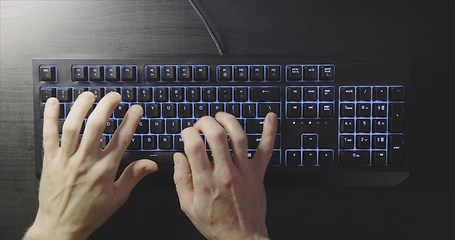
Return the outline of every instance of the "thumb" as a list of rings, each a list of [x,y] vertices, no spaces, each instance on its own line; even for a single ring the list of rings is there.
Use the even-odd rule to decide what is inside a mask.
[[[143,178],[149,174],[158,170],[158,165],[153,161],[145,159],[142,160],[138,160],[131,163],[125,168],[123,172],[119,178],[114,184],[119,199],[123,204],[127,199],[132,190]]]
[[[176,187],[177,194],[180,202],[181,209],[185,211],[187,208],[187,206],[192,206],[194,191],[191,169],[188,161],[185,155],[181,153],[175,153],[174,156],[174,176],[173,176]]]

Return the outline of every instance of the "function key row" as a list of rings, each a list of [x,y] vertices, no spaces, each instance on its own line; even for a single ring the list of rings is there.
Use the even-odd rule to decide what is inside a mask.
[[[99,65],[72,65],[72,80],[76,82],[86,82],[91,81],[95,82],[110,81],[115,81],[136,82],[138,78],[138,71],[137,66],[133,65],[109,65],[105,66]]]
[[[281,81],[281,65],[217,65],[217,80],[221,82],[232,81]]]

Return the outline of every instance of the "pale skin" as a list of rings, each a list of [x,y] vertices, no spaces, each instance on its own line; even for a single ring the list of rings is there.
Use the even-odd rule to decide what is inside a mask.
[[[94,103],[95,99],[92,93],[84,92],[76,100],[63,126],[63,133],[59,141],[58,128],[59,102],[54,97],[47,101],[44,113],[43,136],[44,160],[39,192],[39,208],[34,223],[25,234],[24,239],[86,239],[126,202],[135,185],[147,175],[158,170],[157,164],[151,160],[145,159],[138,160],[127,166],[117,181],[115,177],[122,157],[143,114],[141,106],[131,106],[124,119],[107,146],[103,150],[99,146],[99,141],[109,118],[122,97],[117,93],[110,93],[103,97],[87,120],[82,140],[79,145],[79,132],[85,116]],[[233,115],[220,112],[214,117],[203,117],[193,126],[182,131],[185,155],[181,153],[174,154],[174,179],[181,208],[199,231],[208,239],[269,239],[265,223],[266,201],[263,180],[275,139],[277,122],[275,114],[269,113],[265,120],[261,141],[253,158],[247,159],[247,139],[243,129]],[[205,135],[213,155],[213,161],[209,161],[200,133]]]

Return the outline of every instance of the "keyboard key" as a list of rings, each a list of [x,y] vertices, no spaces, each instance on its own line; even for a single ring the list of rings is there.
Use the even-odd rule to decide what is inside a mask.
[[[302,160],[301,153],[300,151],[287,151],[286,156],[286,165],[291,166],[298,166],[302,164]]]
[[[368,135],[357,135],[356,144],[356,148],[361,149],[369,149],[371,145],[370,144],[370,136]]]
[[[341,135],[340,138],[340,149],[353,149],[354,147],[354,136],[352,135]]]
[[[352,119],[342,119],[344,120],[340,120],[340,132],[343,133],[353,133],[354,131],[354,120]]]
[[[127,146],[127,150],[137,150],[141,149],[142,145],[142,139],[140,135],[134,135],[132,138],[130,143],[128,147]]]
[[[253,81],[263,81],[264,79],[264,66],[251,66],[250,69],[250,79]]]
[[[231,81],[232,79],[232,66],[218,66],[218,70],[217,68],[218,74],[218,81]]]
[[[265,88],[251,88],[251,101],[266,102],[271,102],[280,101],[280,88],[278,87],[269,87]]]
[[[303,158],[303,165],[306,166],[315,166],[317,163],[317,152],[315,151],[310,151],[306,150],[302,152]]]
[[[313,87],[304,87],[303,89],[304,97],[304,101],[317,101],[318,97],[318,95],[317,88]]]
[[[319,114],[321,118],[332,118],[334,113],[333,104],[329,103],[322,103],[324,104],[320,104],[319,108],[320,114]]]
[[[171,88],[170,91],[170,101],[175,102],[182,102],[184,99],[184,88],[178,87],[174,88]]]
[[[145,150],[156,150],[157,148],[157,136],[155,135],[143,135],[142,138],[143,146]]]
[[[265,117],[269,112],[273,112],[278,116],[276,117],[280,117],[280,104],[276,103],[259,103],[258,106],[258,117]]]
[[[206,87],[202,88],[202,100],[205,102],[212,102],[216,101],[216,88],[214,87]]]
[[[321,87],[320,90],[320,101],[333,101],[334,97],[334,91],[333,87]]]
[[[303,66],[304,74],[303,80],[308,81],[313,81],[318,79],[318,67],[314,65],[312,66]]]
[[[343,117],[354,117],[354,103],[344,103],[340,104],[340,116]]]
[[[90,88],[90,90],[89,91],[93,93],[95,97],[95,101],[100,101],[101,99],[104,95],[104,88]]]
[[[255,118],[256,116],[256,104],[243,104],[242,107],[242,116],[245,118]]]
[[[235,87],[234,90],[234,101],[239,102],[243,102],[248,101],[248,88],[240,87]]]
[[[333,165],[333,152],[331,151],[319,151],[318,154],[318,165],[325,166],[329,166]]]
[[[145,115],[150,118],[157,118],[161,116],[161,104],[151,103],[147,103],[145,106]]]
[[[370,103],[358,103],[357,105],[356,103],[357,109],[357,117],[370,117],[371,115],[371,107]]]
[[[160,119],[154,119],[150,120],[150,128],[151,128],[150,132],[152,133],[159,134],[164,133],[164,120]]]
[[[246,66],[234,66],[234,80],[237,81],[244,81],[248,80],[248,67]]]
[[[319,72],[319,76],[320,80],[334,80],[335,75],[335,71],[334,66],[320,66]]]
[[[75,101],[79,95],[86,91],[88,91],[88,88],[74,88],[73,91],[74,94],[73,95]]]
[[[209,79],[209,67],[207,66],[194,66],[194,80],[197,81],[208,81]]]
[[[307,149],[316,149],[317,147],[317,135],[313,134],[309,135],[303,135],[303,139],[302,144],[303,142],[302,148]]]
[[[388,141],[388,164],[390,165],[394,165],[398,166],[403,164],[403,136],[401,135],[390,135]]]
[[[104,67],[102,66],[90,66],[89,69],[89,80],[92,81],[104,81]]]
[[[72,101],[72,89],[70,88],[59,88],[57,92],[57,99],[61,102],[68,102]]]
[[[269,81],[279,81],[281,78],[281,67],[277,65],[268,65],[270,66],[266,66],[266,80]]]
[[[370,101],[371,99],[371,88],[369,87],[360,87],[358,88],[357,89],[357,101]]]
[[[230,88],[218,88],[218,101],[223,102],[231,102],[232,100],[232,89]]]
[[[144,87],[146,88],[139,88],[138,91],[138,101],[141,102],[148,102],[152,101],[152,89],[150,88]]]
[[[190,102],[199,102],[200,100],[200,89],[198,88],[187,88],[186,91],[186,100]]]
[[[370,132],[370,119],[357,119],[356,126],[356,132],[361,133],[366,133]]]
[[[345,165],[359,166],[364,165],[370,165],[370,152],[368,151],[341,151],[340,154],[340,164]]]
[[[193,112],[191,104],[179,104],[178,107],[178,117],[183,118],[188,118],[192,117],[192,112]]]
[[[288,88],[287,89],[287,101],[302,101],[302,93],[301,88],[297,87],[290,87]]]
[[[162,117],[167,118],[175,118],[176,116],[176,104],[167,103],[163,103],[165,104],[162,104]]]
[[[136,88],[126,88],[126,87],[122,89],[122,101],[125,102],[135,102],[137,101],[136,94]]]
[[[170,134],[179,133],[181,131],[180,124],[180,120],[174,119],[169,119],[171,120],[166,120],[166,133]]]
[[[118,66],[106,66],[105,70],[106,74],[105,79],[106,77],[106,81],[120,81],[120,67]]]
[[[87,71],[88,71],[86,66],[73,66],[72,71],[73,81],[88,81],[88,75]]]
[[[56,67],[54,66],[40,66],[39,69],[39,77],[40,81],[53,82],[54,82],[57,80],[56,73]]]
[[[150,132],[149,125],[149,120],[145,119],[141,119],[140,122],[139,122],[137,127],[135,133],[141,134],[148,133]]]
[[[136,66],[123,66],[121,67],[122,75],[122,80],[125,81],[137,81],[137,75]]]
[[[168,135],[162,135],[160,136],[159,137],[159,148],[161,149],[168,150],[173,148],[173,140],[172,136]]]
[[[307,104],[303,104],[303,117],[306,118],[316,118],[317,116],[317,104],[311,103],[305,103]]]
[[[386,155],[387,154],[383,151],[374,151],[372,155],[372,164],[378,166],[383,166],[387,164]]]
[[[160,70],[161,70],[159,66],[157,66],[147,65],[145,68],[145,80],[148,81],[159,81],[160,79]]]
[[[208,104],[195,104],[194,107],[194,117],[195,117],[199,118],[204,116],[208,116]]]
[[[238,118],[240,118],[240,104],[226,104],[226,112],[231,114]]]
[[[164,88],[160,87],[161,88],[155,88],[154,91],[154,98],[155,102],[167,102],[168,100],[168,88]]]
[[[392,101],[403,101],[404,99],[404,88],[402,87],[390,87],[389,90],[389,100]]]
[[[387,115],[387,104],[383,103],[374,103],[373,106],[373,117],[386,117]]]
[[[162,80],[165,81],[175,81],[176,79],[176,67],[174,66],[163,66],[162,69]]]
[[[297,81],[302,80],[302,66],[292,65],[291,66],[287,66],[287,80],[292,81]]]
[[[290,118],[300,118],[302,117],[302,113],[301,104],[300,104],[291,103],[287,104],[287,117]]]
[[[355,89],[352,87],[341,87],[340,90],[340,100],[343,101],[354,101],[355,99]]]
[[[373,100],[376,101],[386,101],[387,99],[387,87],[373,87]]]
[[[192,79],[192,67],[190,66],[179,66],[178,69],[178,80],[181,81],[191,81]]]
[[[389,132],[402,132],[404,128],[404,119],[403,115],[404,113],[403,104],[397,103],[395,104],[389,104],[390,109],[389,114]]]

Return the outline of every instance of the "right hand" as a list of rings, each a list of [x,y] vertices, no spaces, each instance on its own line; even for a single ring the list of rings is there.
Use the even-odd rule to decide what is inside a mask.
[[[266,199],[263,181],[264,175],[272,152],[276,134],[277,118],[274,113],[269,113],[266,117],[262,134],[262,139],[253,158],[248,160],[247,138],[243,129],[235,117],[227,113],[219,112],[216,116],[216,120],[211,117],[203,117],[192,127],[185,129],[181,135],[183,139],[186,156],[180,153],[174,155],[175,166],[174,179],[181,208],[201,233],[208,239],[269,239],[265,223],[266,211]],[[199,133],[205,135],[213,156],[213,162],[209,161],[204,143]],[[229,149],[229,144],[232,148],[232,154]],[[231,140],[228,144],[228,136]]]

